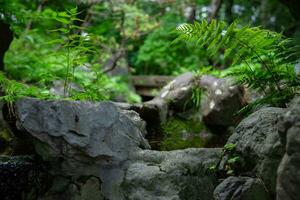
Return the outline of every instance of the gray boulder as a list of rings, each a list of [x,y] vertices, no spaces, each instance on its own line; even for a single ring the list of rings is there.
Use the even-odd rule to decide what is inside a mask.
[[[213,126],[220,126],[227,127],[233,125],[235,121],[234,118],[234,114],[242,108],[245,104],[245,94],[244,87],[239,85],[234,84],[233,80],[226,78],[218,78],[211,76],[207,75],[203,75],[200,80],[200,87],[206,90],[206,95],[202,95],[201,104],[201,113],[203,122],[208,125]]]
[[[219,158],[222,149],[211,149],[192,149],[178,150],[167,152],[152,151],[146,150],[140,152],[136,157],[136,161],[130,164],[122,185],[126,199],[160,200],[211,200],[212,198],[213,190],[216,184],[216,177],[208,173],[210,167],[216,164]]]
[[[285,153],[278,168],[277,181],[277,200],[293,200],[300,199],[300,98],[298,97],[293,100],[287,110],[282,116],[279,122],[279,132],[282,142],[285,147]]]
[[[146,127],[147,133],[146,137],[151,145],[152,148],[155,149],[159,147],[156,147],[156,141],[157,141],[161,140],[163,136],[161,124],[165,123],[167,118],[168,110],[168,104],[162,99],[157,98],[143,103],[132,104],[124,103],[114,103],[120,108],[126,110],[131,110],[137,112],[142,119],[146,122]],[[153,143],[151,142],[154,141]]]
[[[253,113],[242,121],[237,127],[233,135],[229,138],[227,143],[232,143],[236,145],[236,151],[244,161],[243,169],[241,169],[242,172],[246,172],[250,171],[257,176],[262,179],[271,194],[275,197],[276,180],[276,176],[277,168],[284,153],[284,149],[280,142],[278,131],[277,123],[279,118],[284,111],[284,109],[280,108],[274,108],[270,107],[261,109]]]
[[[270,200],[270,198],[262,181],[257,178],[245,177],[234,177],[232,176],[227,178],[218,185],[214,191],[214,199],[217,200]]]
[[[169,105],[172,110],[181,112],[185,110],[187,105],[191,99],[192,97],[193,89],[195,86],[195,77],[193,73],[189,72],[187,72],[177,77],[164,87],[161,91],[156,98],[162,99]]]
[[[118,199],[122,199],[122,195],[119,190],[124,174],[124,170],[132,158],[134,154],[143,148],[151,148],[143,136],[146,134],[145,128],[145,124],[135,112],[118,109],[112,102],[102,102],[98,103],[58,100],[60,101],[46,101],[29,98],[25,98],[16,102],[16,110],[17,126],[18,130],[26,132],[32,139],[37,153],[46,161],[51,162],[51,173],[56,176],[72,177],[72,180],[77,180],[87,176],[93,176],[98,177],[102,184],[101,191],[105,197],[111,200]]]
[[[207,125],[227,127],[233,125],[235,121],[234,116],[235,113],[246,104],[246,98],[244,86],[236,85],[231,79],[225,78],[218,78],[204,74],[200,79],[191,72],[187,72],[177,77],[164,87],[161,91],[149,104],[155,105],[159,105],[161,119],[165,119],[168,114],[170,115],[183,113],[189,110],[192,106],[192,102],[193,90],[198,87],[206,91],[206,94],[201,95],[201,108],[200,112],[203,120]]]

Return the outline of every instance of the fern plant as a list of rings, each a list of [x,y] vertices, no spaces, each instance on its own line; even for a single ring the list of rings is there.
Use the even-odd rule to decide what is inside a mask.
[[[76,26],[76,22],[81,22],[83,21],[77,17],[78,13],[76,8],[71,9],[64,12],[60,12],[53,16],[53,19],[60,23],[60,27],[51,31],[59,34],[59,38],[51,41],[47,43],[59,44],[64,51],[65,49],[66,64],[65,62],[66,70],[64,79],[64,95],[65,97],[70,95],[70,87],[69,85],[71,81],[75,79],[75,71],[78,66],[83,66],[87,60],[88,54],[94,52],[91,44],[89,43],[90,35],[84,32],[84,28],[77,25]]]
[[[300,55],[295,46],[291,46],[291,40],[283,37],[281,34],[267,30],[262,29],[258,27],[248,27],[250,26],[239,27],[235,22],[228,26],[225,22],[213,20],[209,24],[205,20],[200,23],[196,22],[193,24],[183,24],[177,27],[178,36],[173,43],[182,40],[196,45],[201,48],[205,48],[211,56],[224,51],[224,58],[231,61],[231,66],[240,66],[236,67],[231,67],[227,75],[232,76],[236,79],[238,83],[244,84],[251,88],[255,89],[263,94],[263,98],[256,101],[249,106],[264,103],[270,103],[273,105],[282,105],[296,93],[298,92],[299,80],[295,75],[293,66],[297,61]]]
[[[6,103],[8,107],[10,117],[14,116],[14,110],[13,105],[15,101],[23,97],[35,97],[41,99],[54,99],[55,97],[49,93],[50,92],[46,89],[33,86],[29,86],[25,84],[7,78],[3,72],[0,72],[0,89],[1,93],[0,100]]]

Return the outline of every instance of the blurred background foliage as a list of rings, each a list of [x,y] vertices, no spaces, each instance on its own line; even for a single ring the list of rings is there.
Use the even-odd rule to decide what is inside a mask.
[[[173,30],[183,23],[215,18],[230,23],[234,21],[240,26],[248,25],[253,26],[260,26],[283,34],[288,37],[299,35],[299,20],[300,6],[297,1],[273,0],[172,0],[41,0],[0,0],[0,20],[10,25],[14,35],[14,39],[5,57],[5,67],[4,71],[7,77],[27,84],[50,90],[62,84],[60,80],[64,80],[67,60],[67,48],[59,40],[65,37],[62,31],[52,31],[65,27],[64,23],[57,20],[59,15],[63,15],[64,11],[77,8],[76,16],[79,20],[74,22],[75,27],[72,31],[71,35],[77,35],[84,40],[88,40],[91,45],[87,50],[94,50],[91,54],[87,53],[74,67],[72,83],[75,83],[73,95],[75,99],[89,99],[93,100],[108,99],[118,100],[123,97],[123,101],[138,102],[142,99],[130,89],[130,75],[176,75],[188,71],[197,71],[203,67],[212,66],[214,70],[225,69],[228,65],[221,51],[212,56],[208,56],[207,51],[182,42],[170,43],[177,37]],[[80,91],[91,91],[85,94]]]

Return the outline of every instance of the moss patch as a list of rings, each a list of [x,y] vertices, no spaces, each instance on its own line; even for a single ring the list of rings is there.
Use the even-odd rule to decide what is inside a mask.
[[[189,148],[195,147],[196,148],[203,147],[204,143],[201,139],[199,135],[201,131],[201,130],[205,129],[204,125],[199,121],[189,120],[183,120],[176,118],[171,118],[164,124],[162,126],[164,134],[164,137],[161,143],[160,149],[163,150],[171,150]]]
[[[8,129],[4,128],[0,131],[0,155],[9,155],[11,152],[10,146],[9,144],[11,137],[10,133],[9,133]]]

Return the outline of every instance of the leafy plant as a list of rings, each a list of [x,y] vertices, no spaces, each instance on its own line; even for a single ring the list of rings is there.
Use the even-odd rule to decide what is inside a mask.
[[[49,8],[47,8],[40,13],[40,15],[34,23],[36,27],[21,35],[12,42],[10,49],[6,54],[5,63],[5,68],[7,79],[22,82],[23,85],[31,85],[46,91],[49,93],[57,95],[55,98],[66,98],[77,100],[91,100],[96,101],[110,99],[122,95],[124,99],[130,102],[140,102],[140,97],[129,89],[124,79],[117,77],[109,77],[101,72],[101,67],[102,63],[99,59],[107,59],[110,55],[101,51],[103,49],[98,45],[103,43],[103,36],[96,36],[79,26],[80,19],[76,19],[75,9],[61,12],[54,11]],[[60,92],[64,86],[64,95]]]
[[[236,144],[231,143],[227,143],[223,148],[222,153],[221,153],[219,162],[215,165],[210,166],[208,169],[210,173],[216,174],[221,177],[225,177],[238,174],[240,168],[243,164],[243,162],[239,154],[236,150]]]
[[[238,82],[256,90],[264,95],[264,97],[253,104],[270,103],[273,105],[282,105],[295,95],[298,91],[300,83],[294,72],[293,67],[299,57],[299,53],[295,47],[291,46],[291,40],[284,38],[281,34],[256,27],[245,26],[240,28],[234,23],[228,25],[224,22],[220,21],[218,22],[214,20],[210,24],[203,19],[202,23],[195,22],[194,24],[183,24],[177,27],[177,31],[179,35],[174,42],[182,40],[196,45],[197,47],[206,49],[210,56],[223,52],[225,59],[230,61],[232,66],[240,65],[231,69],[227,75],[233,76]]]
[[[69,85],[70,82],[75,79],[75,71],[77,67],[84,65],[87,59],[87,54],[93,52],[91,47],[88,42],[90,36],[86,33],[80,34],[83,28],[77,25],[76,26],[76,22],[82,22],[82,19],[77,18],[78,12],[77,11],[77,7],[63,12],[56,13],[58,14],[52,17],[57,21],[61,23],[61,26],[57,29],[51,31],[58,32],[61,38],[58,38],[49,42],[49,43],[53,43],[60,44],[62,48],[66,49],[66,65],[65,63],[66,68],[64,84],[64,96],[68,96],[70,88]]]
[[[187,71],[193,71],[199,68],[199,66],[208,64],[206,58],[207,57],[205,51],[191,45],[187,47],[183,42],[179,42],[171,46],[170,41],[174,40],[176,36],[173,32],[173,27],[184,19],[173,14],[168,14],[162,18],[160,26],[149,34],[148,34],[136,55],[133,59],[133,64],[136,70],[136,73],[143,74],[149,74],[172,75],[177,75]]]
[[[194,79],[196,80],[200,80],[201,76],[204,75],[213,75],[218,77],[221,76],[221,71],[213,68],[214,67],[208,66],[202,66],[194,72],[196,78]],[[193,88],[191,100],[195,108],[200,108],[201,100],[201,96],[203,92],[202,88],[196,83],[195,83]]]
[[[201,97],[202,91],[200,87],[194,87],[192,93],[192,101],[193,105],[197,108],[200,108],[201,101]]]
[[[227,152],[233,152],[236,148],[236,144],[230,143],[226,144],[224,147],[224,151]]]
[[[21,2],[19,1],[13,0],[15,1],[7,0],[1,0],[0,3],[0,21],[2,21],[2,20],[9,24],[10,24],[10,28],[12,28],[15,34],[20,34],[24,29],[26,23],[32,16],[31,14]]]
[[[227,143],[224,147],[222,153],[222,158],[225,159],[224,172],[225,170],[226,175],[233,175],[236,173],[237,173],[239,166],[240,168],[241,163],[241,159],[239,155],[236,151],[236,144],[231,143]]]
[[[39,88],[34,86],[29,86],[25,84],[18,82],[14,80],[7,79],[5,75],[1,72],[0,73],[0,86],[1,94],[0,101],[4,101],[7,104],[10,117],[14,116],[14,114],[13,103],[17,100],[23,97],[36,97],[42,99],[46,99],[55,98],[54,96],[49,93],[49,91],[43,88]]]

